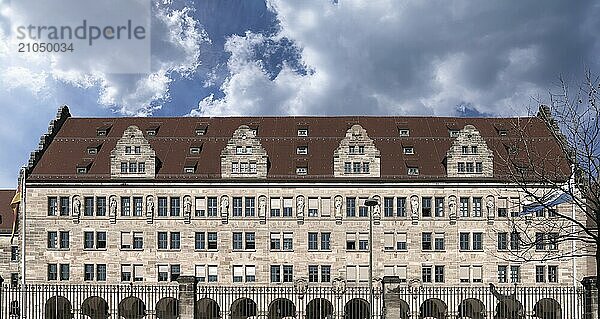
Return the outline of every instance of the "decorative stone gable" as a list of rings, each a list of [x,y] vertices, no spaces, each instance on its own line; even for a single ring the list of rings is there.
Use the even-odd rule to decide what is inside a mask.
[[[380,177],[380,152],[375,146],[373,140],[369,138],[366,131],[362,126],[355,124],[346,132],[345,138],[341,141],[339,146],[334,152],[334,177]]]
[[[221,178],[251,178],[264,179],[267,175],[267,166],[268,156],[266,151],[262,146],[259,140],[256,138],[255,131],[246,125],[241,125],[234,133],[221,153]]]
[[[475,178],[488,177],[493,177],[493,153],[488,147],[484,139],[473,125],[466,125],[458,134],[451,147],[447,152],[447,163],[446,168],[448,177],[471,177]]]
[[[121,139],[117,142],[115,147],[111,152],[111,178],[116,179],[120,178],[147,179],[154,179],[156,172],[156,157],[155,152],[151,147],[149,143],[144,136],[142,131],[136,126],[129,126],[125,131]]]

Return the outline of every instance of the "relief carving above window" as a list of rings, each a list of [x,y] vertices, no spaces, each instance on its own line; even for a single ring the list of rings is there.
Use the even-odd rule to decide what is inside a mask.
[[[234,133],[233,136],[228,142],[226,146],[221,153],[221,174],[222,178],[266,178],[267,172],[267,164],[268,156],[266,151],[262,146],[255,134],[256,130],[242,124]]]
[[[370,139],[366,131],[362,126],[355,124],[346,132],[345,138],[341,141],[339,146],[334,152],[334,177],[380,177],[380,151],[376,148],[372,139]]]
[[[447,163],[446,168],[448,177],[493,177],[493,153],[488,147],[486,142],[477,129],[471,125],[466,125],[463,129],[459,131],[450,148],[447,152]]]
[[[111,152],[111,178],[115,179],[119,178],[152,179],[155,177],[156,169],[156,157],[155,152],[151,147],[141,130],[136,126],[129,126],[124,132],[122,138],[118,140],[115,147]]]

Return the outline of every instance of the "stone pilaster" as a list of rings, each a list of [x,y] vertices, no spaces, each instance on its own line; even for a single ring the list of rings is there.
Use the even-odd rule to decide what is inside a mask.
[[[194,276],[180,276],[177,280],[179,284],[179,319],[195,319],[195,302],[196,282]]]

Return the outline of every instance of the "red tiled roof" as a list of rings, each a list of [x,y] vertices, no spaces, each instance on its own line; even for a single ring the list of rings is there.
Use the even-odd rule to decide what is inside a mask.
[[[159,162],[156,180],[171,180],[175,181],[220,179],[220,153],[239,125],[251,125],[258,128],[257,137],[267,152],[269,160],[268,180],[297,180],[333,179],[333,154],[348,129],[355,124],[362,125],[381,153],[381,180],[434,180],[446,179],[445,156],[453,140],[449,135],[448,129],[460,129],[469,124],[475,126],[494,153],[494,180],[503,179],[507,173],[501,164],[507,153],[506,146],[521,140],[521,131],[540,158],[553,160],[549,165],[553,170],[557,167],[563,173],[568,174],[569,165],[557,142],[543,121],[537,117],[521,118],[460,118],[438,117],[387,117],[347,116],[343,117],[229,117],[207,118],[190,117],[170,118],[68,118],[28,176],[28,181],[110,180],[110,153],[128,125],[136,125],[142,130],[155,152]],[[202,145],[201,154],[190,156],[198,159],[197,169],[194,174],[183,174],[190,147]],[[306,161],[308,165],[308,176],[296,176],[296,166],[299,161]],[[420,172],[419,176],[408,176],[406,170],[407,164],[417,163]],[[92,160],[87,174],[76,174],[76,165]],[[296,146],[308,146],[308,155],[296,155]],[[403,155],[402,146],[414,146],[414,155]],[[86,148],[102,144],[96,155],[89,155]],[[98,137],[96,132],[99,127],[109,128],[107,136]],[[298,128],[308,128],[308,137],[297,137]],[[208,125],[204,136],[197,136],[195,132],[198,127]],[[410,137],[399,137],[398,128],[410,130]],[[509,129],[506,136],[499,136],[498,127]],[[155,136],[148,136],[145,131],[159,127]]]
[[[11,233],[13,225],[14,217],[10,204],[15,194],[15,190],[0,190],[0,233]]]

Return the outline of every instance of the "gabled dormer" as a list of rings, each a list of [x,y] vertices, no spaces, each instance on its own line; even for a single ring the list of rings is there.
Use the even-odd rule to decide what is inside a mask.
[[[242,124],[234,133],[233,136],[228,142],[226,146],[221,153],[221,178],[266,178],[267,174],[267,164],[268,156],[266,151],[262,146],[260,142],[256,137],[256,129]]]
[[[334,152],[334,177],[380,177],[380,151],[376,148],[372,139],[370,139],[366,131],[362,126],[355,124],[346,132],[345,138],[341,141],[339,146]]]
[[[129,126],[124,132],[122,138],[118,140],[115,147],[111,152],[111,178],[116,179],[120,178],[129,179],[154,179],[156,172],[156,157],[155,152],[151,147],[141,130],[136,126]]]
[[[448,177],[493,177],[493,153],[488,147],[484,139],[473,125],[466,125],[463,129],[459,131],[450,148],[447,152],[447,163],[446,168]]]

